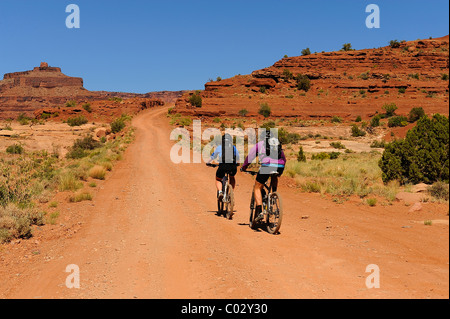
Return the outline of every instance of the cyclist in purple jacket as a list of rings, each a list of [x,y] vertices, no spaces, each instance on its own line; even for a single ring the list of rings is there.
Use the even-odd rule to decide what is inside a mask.
[[[271,130],[267,130],[266,133],[265,140],[261,141],[254,146],[249,153],[240,171],[245,171],[252,162],[258,157],[261,165],[260,169],[257,175],[254,187],[254,192],[256,207],[256,216],[262,213],[262,192],[263,186],[268,180],[272,173],[277,173],[272,178],[271,182],[273,191],[276,192],[278,184],[278,177],[283,174],[286,163],[286,158],[279,140]]]

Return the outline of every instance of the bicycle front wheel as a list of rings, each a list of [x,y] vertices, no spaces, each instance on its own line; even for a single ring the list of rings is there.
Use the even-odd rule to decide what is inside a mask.
[[[268,212],[267,213],[267,217],[266,221],[267,227],[268,232],[272,234],[276,234],[278,233],[281,226],[283,215],[283,211],[282,202],[281,198],[278,193],[272,193],[269,199],[270,201],[270,208]]]
[[[251,229],[255,229],[257,228],[257,224],[255,220],[256,219],[255,212],[255,201],[254,192],[252,195],[250,206],[250,212],[249,225]]]

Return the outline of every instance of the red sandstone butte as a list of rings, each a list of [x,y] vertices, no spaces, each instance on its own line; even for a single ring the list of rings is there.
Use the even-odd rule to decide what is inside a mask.
[[[395,103],[398,107],[397,115],[406,115],[414,107],[423,107],[427,114],[439,113],[448,115],[449,83],[448,79],[449,67],[449,36],[442,38],[401,42],[398,48],[384,47],[372,49],[316,53],[304,56],[286,57],[267,68],[255,71],[250,75],[239,75],[232,78],[206,83],[205,90],[199,92],[203,101],[201,109],[189,104],[189,97],[195,92],[186,92],[176,103],[175,112],[187,115],[200,116],[239,116],[239,111],[244,109],[248,111],[247,116],[257,116],[261,104],[265,103],[270,106],[273,117],[327,118],[338,116],[352,121],[359,115],[365,120],[382,111],[382,106],[387,103]],[[295,78],[299,74],[308,76],[311,81],[311,89],[307,92],[299,90]]]

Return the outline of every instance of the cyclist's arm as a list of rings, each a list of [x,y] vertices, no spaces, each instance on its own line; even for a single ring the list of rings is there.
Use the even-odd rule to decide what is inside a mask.
[[[213,153],[210,158],[210,159],[207,164],[209,164],[217,158],[221,153],[221,148],[222,147],[218,146]]]

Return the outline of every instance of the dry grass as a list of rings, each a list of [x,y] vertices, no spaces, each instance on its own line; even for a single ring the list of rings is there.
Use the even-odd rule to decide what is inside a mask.
[[[362,153],[360,154],[346,154],[334,160],[311,160],[306,162],[288,161],[286,169],[286,175],[294,178],[301,189],[306,192],[313,192],[317,193],[343,196],[357,195],[363,198],[373,195],[384,197],[390,201],[394,200],[400,186],[395,182],[385,185],[381,178],[382,170],[377,166],[381,155],[377,153]]]
[[[96,165],[89,170],[89,176],[92,178],[100,180],[104,180],[106,175],[106,169],[102,166]]]
[[[13,239],[20,238],[27,238],[31,237],[32,233],[31,225],[43,225],[44,221],[44,213],[40,212],[33,208],[20,208],[13,204],[10,204],[5,207],[0,206],[0,243],[8,242]]]
[[[92,200],[92,196],[89,192],[85,191],[80,191],[69,197],[69,201],[73,203],[75,203],[83,201],[90,201]]]

